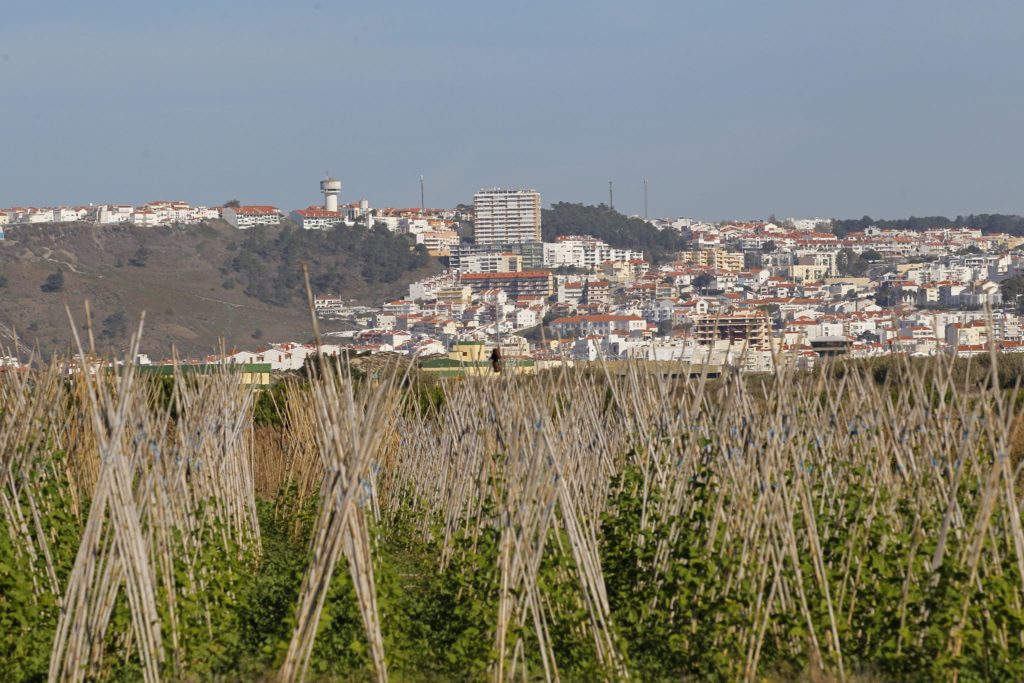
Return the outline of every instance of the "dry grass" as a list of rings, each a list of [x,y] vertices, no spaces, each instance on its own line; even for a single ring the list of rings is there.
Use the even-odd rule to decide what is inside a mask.
[[[439,384],[444,399],[425,403],[419,382],[393,373],[376,382],[353,382],[343,367],[287,391],[284,431],[253,430],[253,392],[228,371],[192,383],[178,376],[171,405],[164,406],[137,374],[77,375],[68,386],[54,368],[0,380],[1,501],[5,529],[19,552],[38,559],[35,590],[61,596],[61,614],[50,667],[50,680],[85,680],[101,673],[113,603],[123,590],[133,615],[128,647],[140,658],[147,681],[178,677],[187,672],[188,646],[181,633],[177,603],[203,592],[203,549],[212,547],[258,561],[261,541],[255,500],[293,488],[299,505],[315,497],[320,506],[281,681],[306,677],[332,576],[343,560],[351,578],[377,680],[387,680],[388,667],[374,566],[378,535],[397,533],[397,520],[414,520],[416,535],[438,543],[438,573],[473,551],[482,532],[498,533],[498,591],[493,613],[491,678],[498,681],[563,675],[551,629],[565,616],[541,587],[544,558],[568,556],[557,577],[574,587],[572,604],[586,616],[577,632],[608,679],[635,675],[608,587],[606,526],[617,517],[624,472],[639,472],[641,515],[633,545],[641,578],[636,594],[650,595],[649,620],[690,608],[658,590],[677,568],[676,543],[684,535],[720,564],[695,590],[704,599],[742,604],[735,627],[715,632],[710,648],[738,647],[733,677],[753,681],[765,675],[765,647],[808,663],[801,680],[873,680],[854,672],[867,610],[887,609],[909,624],[926,623],[931,616],[911,598],[955,574],[976,588],[1003,581],[1018,612],[1024,596],[1024,541],[1021,512],[1021,424],[1014,393],[998,389],[998,377],[977,391],[958,381],[951,363],[938,361],[923,369],[906,364],[896,382],[880,382],[867,369],[800,375],[786,369],[756,385],[743,378],[663,380],[633,366],[624,378],[570,369],[533,377],[477,378]],[[40,502],[15,471],[69,490],[84,521],[81,542],[71,575],[61,586],[48,556],[48,530],[38,525]],[[1024,648],[1024,631],[1009,629],[966,636],[977,613],[966,590],[941,638],[953,661],[980,641],[997,656],[1013,657]],[[891,604],[868,606],[878,581],[864,550],[899,539],[909,539],[897,597]],[[898,649],[926,648],[926,633],[900,631]],[[46,461],[55,447],[70,454],[59,468]],[[801,625],[802,637],[780,624],[783,616]],[[694,482],[707,482],[703,499],[695,496]],[[182,566],[190,580],[172,580]]]

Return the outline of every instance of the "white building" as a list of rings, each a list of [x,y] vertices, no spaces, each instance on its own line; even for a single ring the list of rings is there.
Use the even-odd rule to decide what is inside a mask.
[[[58,207],[53,210],[53,222],[77,222],[85,220],[88,212],[87,209],[78,207]]]
[[[541,194],[534,190],[512,189],[507,190],[495,188],[487,190],[481,190],[474,195],[474,236],[477,244],[488,244],[533,241],[541,241]]]
[[[440,256],[446,256],[450,254],[451,248],[459,245],[459,236],[455,231],[447,230],[431,230],[416,234],[417,243],[423,244],[431,255]]]
[[[306,209],[293,211],[290,215],[291,220],[304,229],[309,230],[320,230],[329,229],[339,224],[344,222],[344,217],[341,212],[311,207]]]
[[[643,252],[630,250],[613,248],[598,239],[588,236],[564,236],[558,238],[556,242],[543,244],[544,266],[551,268],[567,266],[585,269],[591,269],[609,261],[618,262],[626,262],[643,259]]]
[[[439,290],[455,286],[455,276],[450,273],[443,273],[420,281],[414,282],[409,285],[409,290],[408,299],[413,301],[422,300],[434,299]]]
[[[97,222],[101,224],[109,224],[126,223],[131,222],[134,207],[127,205],[101,205],[97,211]]]
[[[153,227],[160,224],[159,216],[157,212],[141,206],[130,214],[130,222],[140,227]]]
[[[54,218],[54,214],[53,209],[46,208],[24,207],[18,207],[5,210],[10,224],[32,224],[53,222]]]
[[[250,205],[252,206],[225,207],[223,211],[223,218],[234,227],[240,229],[245,229],[260,225],[278,225],[281,221],[281,211],[275,207],[266,205]]]
[[[518,254],[494,252],[472,254],[461,259],[459,270],[463,273],[483,273],[516,272],[522,271],[522,257]]]

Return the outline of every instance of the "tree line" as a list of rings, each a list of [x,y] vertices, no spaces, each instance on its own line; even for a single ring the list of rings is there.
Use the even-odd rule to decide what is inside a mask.
[[[616,248],[643,251],[646,259],[656,264],[671,261],[677,252],[687,248],[689,243],[679,232],[672,230],[660,230],[650,223],[639,218],[625,216],[604,204],[595,206],[568,202],[558,202],[542,212],[542,236],[544,241],[554,241],[558,236],[573,235],[590,235]]]
[[[248,230],[235,255],[225,265],[225,286],[233,286],[236,281],[244,287],[246,293],[267,303],[284,306],[304,299],[305,291],[302,264],[308,264],[311,286],[315,293],[340,293],[364,285],[386,285],[396,283],[409,273],[425,267],[434,261],[423,245],[416,245],[410,236],[393,234],[383,227],[339,226],[326,230],[305,230],[288,224],[282,228],[256,227]]]
[[[931,229],[978,228],[984,233],[1005,233],[1016,236],[1024,235],[1024,217],[1018,215],[996,214],[960,215],[952,219],[944,216],[911,217],[902,219],[874,219],[866,215],[859,219],[832,219],[832,230],[837,236],[842,237],[851,232],[858,232],[872,226],[884,229],[922,231]]]

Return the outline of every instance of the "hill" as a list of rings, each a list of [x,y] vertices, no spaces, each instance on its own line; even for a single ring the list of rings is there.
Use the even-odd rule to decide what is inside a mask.
[[[313,289],[316,294],[337,294],[356,303],[369,304],[402,295],[410,281],[441,269],[437,261],[419,250],[411,250],[407,238],[360,228],[319,232],[303,231],[289,225],[238,231],[220,220],[182,228],[68,224],[13,227],[7,230],[7,241],[0,244],[0,344],[10,344],[10,328],[16,329],[20,341],[45,353],[70,348],[72,336],[63,305],[68,304],[82,326],[84,300],[90,302],[98,349],[108,351],[123,351],[142,311],[147,312],[143,350],[153,356],[165,356],[174,344],[181,354],[207,354],[219,348],[221,338],[227,346],[256,347],[261,340],[306,340],[311,336],[300,263],[309,262]]]
[[[604,241],[614,247],[622,249],[642,250],[646,258],[657,264],[671,260],[678,251],[687,248],[688,242],[678,232],[658,229],[652,224],[641,219],[628,217],[602,204],[595,206],[578,203],[559,202],[542,211],[542,235],[544,241],[553,241],[556,237],[566,235],[590,235]]]

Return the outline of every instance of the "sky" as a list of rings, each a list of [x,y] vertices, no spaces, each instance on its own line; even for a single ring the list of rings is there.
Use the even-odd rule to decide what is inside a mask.
[[[643,178],[648,178],[650,216],[707,218],[837,217],[1024,213],[1024,51],[1019,38],[1024,6],[1019,0],[683,0],[474,2],[458,0],[368,2],[228,0],[0,0],[0,206],[77,204],[181,199],[195,204],[268,203],[289,210],[320,202],[318,183],[326,171],[343,181],[342,202],[368,198],[374,206],[418,206],[422,173],[429,207],[469,203],[479,187],[526,187],[540,190],[544,202],[608,202],[608,180],[615,181],[614,207],[626,213],[643,213]]]

